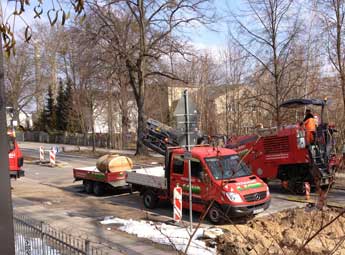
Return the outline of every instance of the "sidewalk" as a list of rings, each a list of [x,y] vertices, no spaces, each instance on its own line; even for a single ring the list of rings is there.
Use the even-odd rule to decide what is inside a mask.
[[[148,240],[137,237],[118,230],[116,226],[105,226],[100,224],[99,221],[104,219],[105,216],[117,216],[125,219],[125,214],[129,218],[135,217],[138,212],[129,212],[122,208],[116,205],[103,205],[102,201],[98,201],[91,197],[82,197],[50,186],[44,185],[33,179],[24,178],[19,181],[13,183],[12,198],[15,212],[39,221],[42,221],[61,231],[65,232],[77,237],[86,238],[95,243],[101,243],[105,250],[110,255],[125,254],[132,255],[151,254],[149,255],[172,254],[176,254],[171,247],[154,243]]]

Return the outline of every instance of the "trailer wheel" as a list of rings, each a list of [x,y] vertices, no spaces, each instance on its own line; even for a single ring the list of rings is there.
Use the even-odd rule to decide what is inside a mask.
[[[150,190],[148,190],[144,192],[143,197],[143,202],[145,207],[151,209],[155,208],[156,207],[158,202],[158,198],[156,194],[152,191]]]
[[[96,196],[100,196],[104,195],[105,191],[105,186],[104,184],[100,182],[96,182],[95,184],[94,182],[93,188],[93,192]]]
[[[93,181],[84,180],[83,183],[85,190],[87,194],[92,194],[93,190],[94,183],[93,182]]]
[[[220,209],[218,205],[214,205],[209,209],[208,216],[208,217],[211,222],[216,225],[221,224],[224,222],[224,214],[222,210]]]

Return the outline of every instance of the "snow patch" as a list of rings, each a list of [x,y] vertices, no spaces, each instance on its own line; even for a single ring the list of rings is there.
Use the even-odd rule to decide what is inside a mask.
[[[104,225],[113,224],[121,225],[119,230],[135,235],[141,238],[145,238],[154,241],[154,242],[172,246],[178,250],[184,252],[189,241],[190,237],[189,231],[185,228],[164,224],[165,223],[158,225],[152,222],[142,221],[144,220],[138,221],[130,219],[129,220],[117,218],[111,218],[107,217],[100,223]],[[193,237],[188,250],[187,254],[192,255],[211,255],[216,254],[216,248],[211,248],[206,246],[205,242],[196,239],[203,237],[204,233],[204,228],[199,228]]]
[[[15,253],[17,255],[28,255],[28,254],[32,255],[36,255],[49,254],[60,255],[61,253],[57,250],[51,247],[45,243],[42,239],[38,238],[27,238],[20,234],[16,234],[15,237],[16,250]]]

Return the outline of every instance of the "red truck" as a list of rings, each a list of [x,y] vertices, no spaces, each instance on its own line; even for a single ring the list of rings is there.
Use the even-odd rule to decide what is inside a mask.
[[[8,155],[9,153],[9,165],[10,177],[13,178],[18,178],[24,176],[24,172],[22,168],[24,162],[22,154],[17,143],[14,135],[13,132],[8,132],[7,135],[9,150]]]
[[[233,137],[228,141],[227,148],[235,149],[241,155],[246,163],[256,175],[265,180],[278,179],[288,184],[288,190],[298,194],[305,194],[305,187],[304,183],[308,182],[313,185],[318,185],[322,188],[327,188],[333,181],[333,176],[338,164],[334,149],[335,141],[333,135],[336,130],[324,122],[323,114],[327,101],[316,99],[292,99],[281,104],[281,107],[293,108],[297,107],[314,106],[321,106],[321,122],[318,126],[315,136],[315,143],[310,145],[306,145],[305,132],[304,128],[299,124],[284,126],[273,128],[266,128],[258,129],[256,134],[245,136]]]
[[[192,155],[191,162],[193,210],[201,213],[205,211],[210,203],[214,202],[208,213],[208,217],[212,223],[219,224],[228,218],[248,216],[262,212],[268,208],[270,203],[270,195],[268,186],[259,178],[251,173],[249,169],[240,159],[238,155],[235,151],[224,148],[215,148],[208,146],[198,146],[191,150]],[[146,208],[154,208],[160,200],[169,200],[173,203],[173,189],[178,185],[182,187],[183,192],[182,196],[183,204],[183,208],[189,208],[189,192],[188,169],[188,161],[184,159],[185,150],[181,148],[168,150],[167,154],[165,167],[157,167],[149,169],[139,169],[127,172],[126,182],[132,185],[134,190],[139,190]]]
[[[269,207],[270,201],[270,195],[268,186],[259,177],[252,175],[249,169],[241,160],[237,152],[233,150],[224,148],[217,148],[204,145],[194,147],[191,151],[191,164],[193,204],[193,210],[200,212],[204,212],[210,203],[213,203],[208,213],[210,221],[217,224],[220,223],[228,217],[235,217],[248,216],[260,213]],[[160,153],[165,152],[165,166],[137,166],[130,171],[113,173],[103,173],[99,171],[94,167],[88,168],[74,168],[73,174],[76,181],[82,180],[87,192],[92,192],[98,195],[102,194],[107,187],[119,187],[130,185],[132,189],[139,191],[142,196],[145,207],[150,208],[155,208],[160,200],[172,200],[173,189],[178,185],[182,187],[183,191],[183,208],[189,208],[189,199],[188,162],[184,157],[185,153],[185,149],[178,147],[170,148],[166,145],[160,144],[164,142],[170,143],[167,138],[168,133],[162,132],[164,130],[161,125],[160,128],[154,128],[156,132],[151,132],[145,139],[145,144],[154,143],[151,148],[157,148],[155,151]]]

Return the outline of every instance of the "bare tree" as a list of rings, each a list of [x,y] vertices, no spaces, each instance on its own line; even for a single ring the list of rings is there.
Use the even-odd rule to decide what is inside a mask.
[[[345,46],[344,42],[345,24],[345,0],[326,0],[324,1],[318,1],[319,5],[319,13],[324,25],[325,32],[326,36],[325,40],[326,44],[326,48],[330,62],[335,69],[337,74],[341,91],[343,109],[342,110],[342,119],[345,120]],[[344,130],[341,131],[344,137]]]
[[[269,112],[276,124],[280,125],[282,116],[281,115],[279,105],[283,100],[287,99],[293,87],[299,86],[299,77],[289,78],[290,66],[301,60],[291,57],[299,34],[301,30],[301,25],[297,8],[293,1],[285,0],[256,0],[254,1],[245,1],[246,5],[246,9],[237,14],[231,13],[237,29],[237,35],[229,25],[229,33],[234,42],[242,48],[254,61],[251,65],[254,71],[254,83],[260,79],[262,86],[256,94],[255,100],[260,101],[260,106]]]
[[[178,41],[177,35],[183,33],[179,29],[189,24],[201,23],[209,21],[208,11],[211,10],[206,8],[211,0],[187,0],[165,1],[150,1],[138,0],[134,1],[122,0],[116,0],[109,4],[105,4],[97,1],[89,2],[90,9],[103,21],[103,25],[100,29],[98,36],[109,42],[110,38],[113,42],[112,46],[116,53],[120,55],[126,66],[130,84],[135,97],[138,113],[137,144],[136,154],[143,154],[146,150],[140,139],[142,137],[145,124],[145,92],[147,85],[147,80],[154,76],[158,75],[177,80],[178,79],[175,75],[168,71],[159,70],[156,63],[169,54],[177,54],[184,55],[184,40],[180,37]],[[103,31],[106,29],[111,32],[111,38]]]
[[[227,135],[232,135],[239,134],[240,130],[242,129],[241,124],[241,117],[243,117],[242,107],[240,107],[239,103],[244,104],[245,108],[248,106],[246,101],[241,92],[241,88],[243,84],[243,90],[247,90],[244,82],[246,75],[248,75],[246,66],[248,60],[248,56],[244,50],[237,47],[230,38],[225,49],[221,51],[221,57],[222,57],[224,77],[223,79],[225,99],[224,106],[224,113],[225,131]]]
[[[7,105],[13,107],[14,119],[20,123],[19,116],[20,112],[26,113],[26,109],[32,101],[32,97],[36,95],[34,85],[34,78],[33,71],[34,71],[31,67],[33,60],[30,53],[30,48],[20,47],[17,52],[16,56],[11,58],[6,58],[6,70],[5,74],[6,80],[5,80],[7,99]]]

